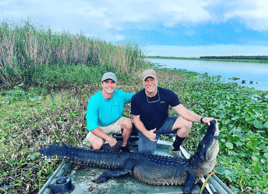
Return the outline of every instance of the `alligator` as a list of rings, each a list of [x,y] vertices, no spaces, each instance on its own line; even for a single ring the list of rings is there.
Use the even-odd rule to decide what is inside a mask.
[[[105,168],[111,169],[102,174],[96,179],[92,181],[99,183],[104,182],[111,178],[121,177],[129,174],[139,181],[152,185],[185,185],[183,191],[185,193],[190,193],[194,185],[205,175],[211,172],[216,164],[216,159],[219,149],[218,139],[219,133],[218,125],[216,120],[212,120],[207,128],[206,133],[202,140],[199,144],[196,153],[188,159],[177,158],[170,156],[163,156],[155,154],[149,154],[134,152],[118,152],[97,150],[82,148],[77,146],[67,145],[62,143],[58,144],[46,145],[40,148],[39,151],[43,156],[52,157],[56,157],[60,159],[70,159],[71,161],[80,163],[83,165],[88,165],[92,167]]]

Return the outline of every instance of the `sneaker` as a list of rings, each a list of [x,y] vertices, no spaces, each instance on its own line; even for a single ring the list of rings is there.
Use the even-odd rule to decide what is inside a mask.
[[[82,143],[84,146],[90,146],[90,141],[85,138]]]
[[[170,154],[177,158],[185,159],[184,155],[182,154],[181,150],[176,151],[172,150],[174,149],[172,145],[169,150]]]

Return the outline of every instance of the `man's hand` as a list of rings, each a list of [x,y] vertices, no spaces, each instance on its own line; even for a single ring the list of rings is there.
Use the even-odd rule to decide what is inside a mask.
[[[107,140],[110,146],[110,147],[114,147],[116,145],[117,141],[115,138],[111,137]]]
[[[154,138],[156,138],[156,134],[154,132],[156,131],[156,127],[155,129],[148,131],[147,132],[145,135],[149,140],[154,141],[158,141]]]
[[[210,121],[214,119],[213,117],[205,117],[202,119],[203,123],[208,124],[206,125],[210,126]]]

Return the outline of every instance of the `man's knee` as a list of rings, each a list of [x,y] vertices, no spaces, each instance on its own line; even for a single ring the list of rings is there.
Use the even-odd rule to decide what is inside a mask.
[[[181,117],[180,117],[176,120],[175,124],[174,129],[177,130],[177,135],[181,136],[179,137],[183,137],[187,136],[190,131],[192,126],[192,122],[185,119]]]
[[[131,130],[133,125],[131,119],[127,118],[125,119],[121,122],[121,129],[124,129]]]
[[[151,141],[140,132],[138,133],[139,135],[138,148],[138,152],[143,153],[154,153],[156,151],[157,145],[157,141]]]
[[[144,153],[151,154],[155,153],[156,149],[156,146],[140,145],[139,143],[138,148],[138,152],[140,153]]]
[[[186,119],[185,125],[185,129],[186,127],[188,131],[189,130],[190,131],[192,127],[192,122],[187,120]]]
[[[183,124],[181,128],[183,131],[183,132],[188,133],[186,132],[190,132],[192,126],[192,122],[184,119],[184,120]]]
[[[184,117],[179,117],[175,122],[173,128],[174,129],[178,129],[185,128],[189,130],[190,130],[192,126],[192,122],[183,118]]]
[[[99,150],[103,145],[104,144],[104,140],[100,138],[96,138],[96,137],[91,141],[90,145],[91,145],[93,149]]]

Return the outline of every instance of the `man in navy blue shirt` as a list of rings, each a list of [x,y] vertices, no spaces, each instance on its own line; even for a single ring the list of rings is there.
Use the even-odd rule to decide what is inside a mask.
[[[191,129],[192,122],[197,122],[204,123],[210,126],[210,121],[214,119],[210,117],[204,118],[187,109],[181,104],[177,95],[172,91],[158,86],[158,80],[156,72],[152,69],[146,69],[142,74],[142,81],[144,88],[133,96],[131,102],[131,111],[133,120],[136,127],[139,131],[139,137],[138,148],[139,152],[154,153],[156,149],[156,143],[160,136],[160,134],[177,133],[176,139],[171,148],[170,152],[177,157],[182,157],[180,150],[180,146],[183,141],[189,133]],[[175,110],[182,117],[174,116],[169,116],[168,113],[169,106],[173,107]]]

